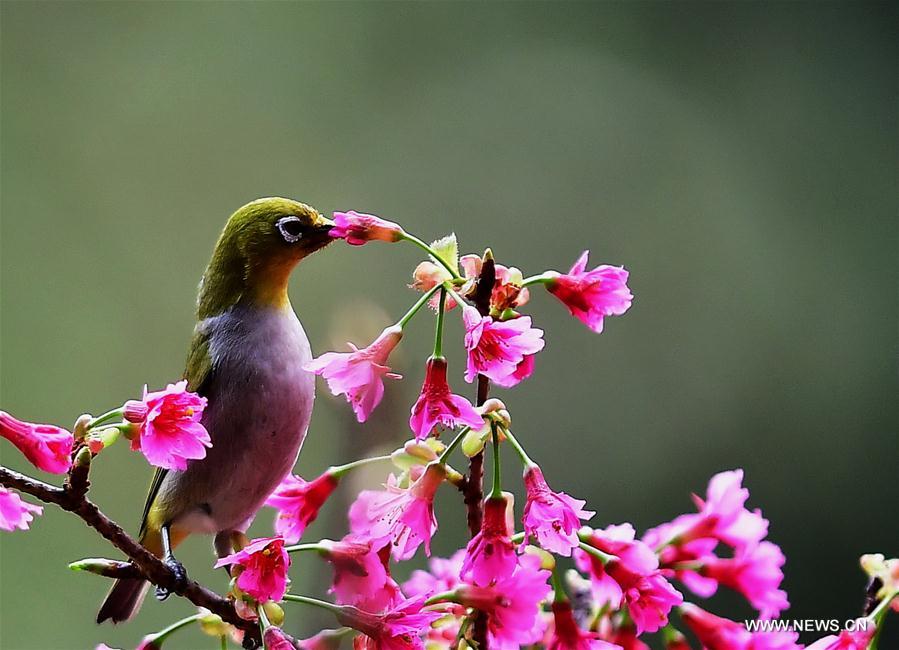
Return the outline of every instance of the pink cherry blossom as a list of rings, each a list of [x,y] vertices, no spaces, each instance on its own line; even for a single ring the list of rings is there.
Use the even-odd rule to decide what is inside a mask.
[[[551,606],[553,614],[553,625],[545,643],[546,650],[621,650],[621,646],[601,640],[599,633],[582,630],[577,624],[573,616],[571,603],[566,600],[553,602]]]
[[[212,443],[208,432],[201,422],[202,413],[207,404],[207,399],[187,390],[187,381],[183,380],[174,384],[170,384],[163,390],[148,393],[145,386],[143,400],[131,400],[124,405],[124,418],[134,424],[137,430],[132,438],[131,449],[141,451],[149,463],[158,467],[180,470],[186,469],[188,460],[205,458],[207,449]]]
[[[295,640],[278,627],[274,626],[268,626],[263,633],[263,647],[267,650],[296,650]]]
[[[442,613],[434,611],[423,611],[424,598],[418,597],[405,600],[383,614],[372,614],[353,607],[343,606],[337,616],[339,623],[362,632],[365,636],[356,646],[357,650],[423,650],[424,646],[422,637],[428,630],[432,622],[441,617]]]
[[[459,549],[449,558],[431,557],[428,563],[428,570],[416,570],[412,572],[409,580],[402,584],[404,592],[412,596],[422,596],[429,597],[436,594],[454,590],[461,582],[460,574],[467,552],[463,549]]]
[[[439,424],[450,429],[462,425],[467,425],[473,428],[480,428],[483,423],[481,416],[466,398],[451,393],[446,377],[447,371],[447,361],[441,357],[433,357],[428,360],[425,380],[419,397],[411,410],[410,427],[418,440],[426,439]]]
[[[609,559],[601,558],[581,550],[575,551],[575,561],[580,569],[589,573],[594,597],[600,606],[607,604],[616,609],[626,605],[639,634],[657,631],[666,621],[671,608],[683,601],[682,595],[669,584],[658,567],[658,560],[652,550],[642,542],[634,539],[634,529],[629,523],[592,532],[587,543],[605,554]]]
[[[785,562],[785,557],[778,546],[768,541],[763,541],[755,546],[739,550],[734,557],[725,559],[714,557],[706,560],[700,574],[743,594],[754,608],[760,612],[760,618],[767,619],[777,617],[780,612],[789,607],[786,592],[779,588],[784,578],[781,568]]]
[[[382,558],[377,549],[373,547],[371,540],[349,535],[339,542],[324,540],[320,543],[325,547],[324,556],[334,567],[334,578],[330,592],[334,593],[339,604],[352,605],[367,611],[383,611],[393,606],[403,599],[398,584],[391,577],[387,568],[386,555]]]
[[[581,520],[588,521],[596,513],[584,510],[585,501],[572,498],[566,494],[553,492],[546,482],[541,469],[535,465],[527,468],[524,474],[524,480],[527,493],[527,500],[524,510],[523,522],[526,534],[536,537],[539,545],[546,550],[566,557],[571,555],[571,551],[578,546],[578,538],[577,534]]]
[[[266,505],[275,508],[279,511],[275,521],[275,531],[288,543],[295,543],[300,540],[307,526],[315,520],[320,509],[336,488],[339,481],[338,477],[328,471],[309,482],[296,475],[288,474],[266,501]]]
[[[402,329],[395,325],[385,329],[373,343],[363,349],[359,349],[351,343],[352,352],[346,353],[328,352],[306,364],[303,368],[326,379],[332,394],[337,395],[344,394],[351,405],[359,422],[364,422],[383,398],[384,391],[383,376],[399,379],[399,375],[390,372],[390,367],[386,365],[389,355],[403,337]]]
[[[17,493],[0,486],[0,530],[11,531],[16,529],[27,530],[34,516],[42,514],[43,508],[23,501]]]
[[[749,491],[742,487],[743,471],[739,469],[719,473],[712,477],[707,488],[706,500],[694,495],[693,500],[700,512],[678,516],[675,520],[647,531],[643,538],[645,542],[656,549],[671,544],[676,545],[702,538],[714,538],[736,549],[752,546],[764,539],[768,530],[768,521],[762,517],[760,510],[748,511],[744,505],[749,496]]]
[[[627,285],[628,273],[624,268],[605,265],[586,271],[589,252],[585,251],[566,275],[552,272],[548,275],[552,278],[545,287],[562,302],[572,314],[595,332],[602,333],[604,316],[620,315],[626,312],[632,304],[633,296]]]
[[[437,528],[437,521],[434,512],[433,500],[437,489],[446,478],[446,468],[438,463],[431,463],[417,480],[407,488],[398,487],[395,476],[389,475],[385,491],[363,491],[351,507],[349,512],[351,529],[354,534],[376,540],[384,539],[393,545],[391,551],[395,560],[400,561],[411,558],[419,546],[424,544],[426,554],[430,556],[430,541]]]
[[[850,630],[843,630],[837,635],[830,635],[822,638],[807,646],[805,650],[866,650],[878,628],[872,620],[858,620],[856,629]]]
[[[749,632],[744,625],[712,614],[693,604],[686,603],[680,606],[681,618],[693,632],[706,650],[800,650],[801,646],[796,643],[798,636],[795,632],[777,631],[763,631]]]
[[[463,310],[463,320],[466,328],[465,345],[468,352],[465,376],[466,381],[472,382],[478,374],[482,374],[501,386],[509,387],[518,383],[533,370],[529,358],[544,348],[543,331],[532,327],[530,316],[523,316],[507,321],[496,321],[490,316],[481,316],[475,308],[467,306]]]
[[[284,540],[280,537],[254,539],[242,550],[222,558],[216,562],[215,568],[230,565],[238,565],[243,568],[237,580],[237,587],[258,601],[263,602],[272,600],[277,601],[283,597],[287,584],[287,570],[290,565],[290,558],[284,547]]]
[[[474,607],[488,613],[489,648],[500,650],[517,650],[520,646],[536,643],[543,635],[544,624],[539,616],[540,604],[552,590],[547,582],[551,572],[540,568],[540,559],[530,555],[524,555],[512,574],[487,587],[468,584],[461,585],[456,592],[459,602],[469,607]]]
[[[479,586],[487,586],[496,580],[502,580],[510,577],[518,563],[515,547],[511,539],[512,527],[512,508],[511,497],[503,497],[485,499],[481,531],[468,543],[465,561],[462,567],[461,576],[465,581],[470,581]]]
[[[672,608],[683,602],[683,597],[664,577],[659,570],[646,575],[632,573],[617,561],[611,561],[606,567],[607,572],[621,587],[623,594],[622,603],[626,603],[628,612],[636,627],[638,634],[645,632],[656,632],[667,623],[669,613]]]
[[[405,234],[402,228],[397,224],[373,215],[350,211],[346,212],[333,212],[333,219],[336,225],[328,232],[331,237],[344,239],[349,244],[358,246],[370,241],[378,240],[388,242],[396,242],[401,240]]]
[[[34,465],[44,471],[56,474],[65,474],[71,466],[71,454],[74,442],[73,434],[66,430],[52,425],[31,423],[18,420],[5,411],[0,411],[0,436],[9,440]]]

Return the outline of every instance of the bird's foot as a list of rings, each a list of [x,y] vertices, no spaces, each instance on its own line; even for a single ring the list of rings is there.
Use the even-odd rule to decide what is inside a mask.
[[[175,577],[175,589],[168,589],[164,587],[157,586],[155,590],[155,596],[158,601],[163,601],[167,599],[174,590],[175,592],[187,584],[187,574],[184,567],[172,554],[164,556],[162,561],[172,572]]]

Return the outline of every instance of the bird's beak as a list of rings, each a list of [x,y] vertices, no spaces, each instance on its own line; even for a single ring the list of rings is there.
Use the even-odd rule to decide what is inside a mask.
[[[321,216],[316,224],[315,229],[316,232],[324,234],[329,232],[336,224],[331,220],[325,217]]]

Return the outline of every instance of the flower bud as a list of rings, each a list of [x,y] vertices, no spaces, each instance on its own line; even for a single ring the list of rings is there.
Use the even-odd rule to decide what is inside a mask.
[[[492,429],[490,423],[485,421],[484,425],[481,429],[477,430],[472,429],[466,434],[461,443],[461,447],[464,454],[470,458],[476,455],[482,451],[491,434]]]
[[[268,601],[262,605],[263,610],[265,613],[266,617],[272,625],[277,626],[283,624],[285,616],[283,608],[273,601]]]
[[[76,421],[73,428],[73,435],[76,440],[80,440],[84,438],[87,433],[89,424],[93,418],[91,414],[82,414]]]
[[[128,400],[123,407],[123,416],[126,421],[137,424],[143,422],[146,418],[149,408],[145,402],[137,400]]]
[[[212,637],[219,638],[223,636],[231,636],[232,626],[224,622],[220,616],[209,611],[201,607],[199,612],[201,616],[197,621],[202,632]]]
[[[554,555],[538,547],[530,545],[526,545],[524,551],[525,554],[534,556],[540,559],[540,568],[551,571],[555,569],[556,563]]]

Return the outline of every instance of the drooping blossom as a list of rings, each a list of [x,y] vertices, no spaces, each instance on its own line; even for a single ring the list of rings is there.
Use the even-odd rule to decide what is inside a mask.
[[[135,650],[161,650],[163,646],[164,637],[158,633],[144,636],[138,645]]]
[[[781,568],[785,562],[785,558],[779,546],[767,541],[763,541],[755,546],[739,550],[733,558],[723,558],[713,557],[706,560],[700,572],[702,576],[710,578],[744,595],[753,607],[758,610],[762,619],[776,618],[782,610],[789,608],[786,592],[779,588],[784,578]]]
[[[566,494],[553,492],[546,482],[541,469],[534,464],[525,470],[524,479],[527,495],[527,500],[524,510],[523,521],[525,533],[536,537],[540,546],[546,550],[567,557],[578,544],[577,534],[581,520],[588,521],[596,513],[584,510],[585,501],[572,498]]]
[[[4,487],[0,487],[0,530],[11,531],[16,529],[27,530],[34,516],[42,514],[43,507],[25,502],[21,499],[19,494]]]
[[[323,555],[334,568],[334,578],[330,592],[334,593],[339,604],[352,605],[367,611],[383,611],[398,603],[403,598],[399,587],[389,574],[386,561],[387,555],[382,556],[369,540],[349,535],[339,541],[322,540],[321,545],[325,548]]]
[[[513,525],[512,504],[511,495],[497,497],[490,497],[485,500],[481,529],[476,536],[471,539],[467,546],[465,559],[461,571],[462,578],[479,586],[487,586],[496,580],[503,580],[511,576],[518,563],[515,546],[511,539]]]
[[[267,650],[296,650],[297,646],[297,641],[288,635],[280,628],[276,626],[268,626],[263,633],[263,647]]]
[[[547,582],[551,572],[540,568],[540,560],[537,556],[527,555],[523,555],[512,574],[487,587],[463,583],[456,591],[457,600],[466,606],[476,608],[486,612],[488,619],[489,648],[500,650],[516,650],[521,646],[536,643],[543,636],[544,624],[539,616],[540,604],[552,590]]]
[[[275,531],[288,543],[295,543],[300,540],[307,526],[316,519],[320,509],[338,485],[339,478],[330,472],[326,472],[309,482],[296,475],[288,474],[266,501],[266,505],[275,508],[279,511],[275,521]]]
[[[430,541],[437,528],[437,521],[434,512],[433,500],[437,489],[446,477],[446,468],[438,463],[430,463],[418,479],[407,488],[398,487],[396,477],[391,474],[384,491],[363,491],[352,505],[349,512],[350,524],[353,534],[376,540],[385,539],[392,545],[391,552],[395,560],[402,561],[411,558],[419,546],[424,544],[426,554],[430,556]]]
[[[460,549],[449,558],[431,557],[428,562],[428,571],[420,569],[413,571],[409,579],[402,585],[403,591],[411,596],[422,596],[429,597],[436,594],[454,590],[461,582],[460,576],[466,553],[464,549]]]
[[[465,345],[468,352],[465,376],[466,381],[472,382],[478,374],[482,374],[501,386],[508,387],[515,385],[532,372],[533,355],[544,348],[543,331],[532,327],[530,316],[522,316],[506,321],[496,321],[490,316],[481,316],[475,308],[467,306],[463,309],[463,320],[466,328]]]
[[[187,381],[183,380],[169,385],[163,390],[148,393],[145,386],[142,400],[131,400],[125,403],[123,413],[125,419],[135,425],[136,431],[132,436],[131,448],[140,451],[152,465],[168,469],[186,470],[188,460],[205,458],[207,447],[212,447],[210,435],[201,422],[202,413],[207,404],[207,399],[187,390]]]
[[[333,212],[333,220],[335,224],[328,233],[331,237],[344,239],[349,244],[358,246],[374,240],[389,242],[396,242],[401,240],[405,234],[401,226],[395,223],[370,214],[358,213],[352,210],[347,212]]]
[[[290,556],[284,548],[284,540],[280,537],[254,539],[241,550],[218,560],[214,568],[230,565],[239,565],[242,569],[236,583],[239,589],[259,602],[274,601],[281,600],[286,590],[287,582],[287,571],[290,564]]]
[[[642,539],[655,549],[672,544],[676,545],[702,538],[714,538],[736,549],[754,546],[767,535],[768,521],[762,517],[760,510],[749,511],[744,505],[749,496],[749,490],[742,487],[743,471],[739,469],[719,473],[711,478],[707,489],[706,500],[694,495],[693,500],[700,512],[677,516],[673,521],[647,531]]]
[[[545,285],[548,291],[558,298],[572,314],[596,333],[602,333],[604,317],[624,314],[632,304],[633,296],[627,285],[628,273],[623,267],[601,265],[589,271],[586,270],[589,252],[585,250],[567,274],[552,272],[546,274],[550,279]]]
[[[592,532],[587,543],[603,553],[605,558],[579,550],[575,551],[575,561],[580,569],[589,573],[594,597],[600,607],[608,603],[614,610],[626,605],[639,634],[656,631],[666,623],[668,614],[672,608],[683,601],[682,595],[670,585],[658,567],[658,560],[652,550],[642,542],[634,539],[634,529],[628,523]]]
[[[398,326],[394,325],[383,330],[376,340],[361,350],[351,343],[352,352],[344,353],[328,352],[306,364],[304,369],[324,377],[333,395],[345,395],[347,400],[351,405],[359,422],[364,422],[383,398],[384,391],[383,376],[399,380],[400,376],[390,372],[390,367],[386,365],[389,355],[402,338],[402,329]]]
[[[363,611],[354,607],[342,606],[337,616],[339,622],[362,633],[365,637],[355,646],[357,650],[423,650],[424,644],[422,637],[428,630],[432,622],[441,617],[442,613],[434,611],[423,611],[424,598],[418,597],[405,600],[380,615]]]
[[[796,643],[798,636],[796,632],[778,631],[759,631],[751,632],[742,624],[712,614],[691,603],[684,603],[679,609],[682,619],[693,632],[706,650],[800,650],[801,646]]]
[[[553,624],[549,631],[545,644],[546,650],[621,650],[621,646],[601,640],[599,633],[583,630],[577,624],[574,618],[570,600],[554,601],[551,606],[553,617]]]
[[[447,363],[443,357],[431,357],[427,363],[426,376],[418,399],[412,408],[409,424],[417,440],[427,439],[438,425],[450,428],[465,425],[479,429],[483,423],[481,416],[466,398],[452,393],[447,382]]]
[[[9,440],[34,465],[41,470],[56,474],[65,474],[71,466],[71,454],[74,442],[73,434],[65,429],[52,425],[31,423],[18,420],[5,411],[0,411],[0,436]]]
[[[873,621],[868,619],[859,619],[852,630],[843,630],[837,635],[829,635],[818,640],[807,646],[805,650],[866,650],[878,628]]]

